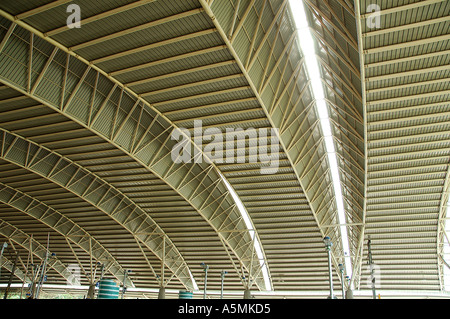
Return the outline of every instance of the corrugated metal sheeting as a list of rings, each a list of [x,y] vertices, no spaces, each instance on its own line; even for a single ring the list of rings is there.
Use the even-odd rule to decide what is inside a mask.
[[[0,127],[3,137],[0,164],[0,185],[54,209],[98,242],[117,264],[109,273],[131,269],[130,280],[136,288],[159,288],[162,275],[169,289],[193,289],[189,272],[200,289],[204,288],[202,262],[209,264],[208,289],[220,290],[220,271],[227,270],[225,290],[240,291],[252,280],[251,289],[264,290],[262,270],[252,244],[259,240],[273,291],[302,291],[314,294],[328,290],[327,256],[322,239],[326,235],[333,238],[333,266],[344,261],[330,169],[299,41],[287,0],[115,1],[100,2],[81,0],[81,28],[67,28],[67,1],[13,1],[0,3]],[[340,170],[356,289],[366,289],[367,239],[371,238],[374,261],[381,269],[381,290],[442,290],[444,265],[438,255],[442,254],[445,188],[448,182],[450,149],[449,92],[449,1],[381,1],[380,27],[369,27],[371,1],[327,0],[304,0],[316,45]],[[210,129],[278,129],[277,154],[279,169],[273,174],[260,174],[266,163],[249,161],[254,142],[271,142],[270,136],[251,137],[233,151],[233,156],[243,156],[244,162],[174,164],[170,159],[172,129],[183,128],[202,151],[210,140],[195,141],[195,120],[202,120],[202,134],[212,134]],[[87,245],[70,237],[58,221],[34,216],[28,207],[13,206],[14,198],[0,201],[0,229],[18,228],[44,245],[50,232],[50,247],[63,265],[81,265],[87,275],[82,275],[82,284],[88,284],[91,265],[102,259]],[[239,196],[252,221],[257,236],[253,239],[219,174],[226,178]],[[5,230],[0,233],[26,262],[29,247],[16,241]],[[67,282],[59,268],[49,270],[48,283],[55,285]],[[341,289],[338,271],[334,271],[335,289]]]

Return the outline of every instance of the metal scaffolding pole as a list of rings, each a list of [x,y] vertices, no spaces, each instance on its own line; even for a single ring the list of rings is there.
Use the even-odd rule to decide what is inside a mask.
[[[30,299],[34,299],[36,295],[37,283],[38,278],[39,276],[39,272],[40,266],[38,265],[33,265],[33,264],[31,265],[32,269],[32,281],[30,289]]]
[[[13,279],[17,264],[19,258],[19,254],[20,253],[16,252],[16,256],[14,262],[9,279],[7,286],[5,290],[4,296],[3,299],[7,299],[9,290],[12,283],[12,279]]]
[[[224,282],[225,275],[227,274],[227,271],[222,270],[221,275],[221,290],[220,299],[223,299]]]
[[[124,272],[124,276],[122,289],[121,298],[122,300],[124,297],[124,295],[127,289],[126,284],[126,282],[128,277],[128,273],[132,271],[130,270],[125,270]]]
[[[202,266],[205,273],[204,288],[203,300],[204,299],[206,299],[207,283],[207,274],[209,267],[209,266],[204,263],[201,263],[201,267]]]
[[[49,253],[49,247],[50,233],[48,233],[47,240],[47,247],[45,257],[43,261],[41,272],[37,287],[35,298],[38,299],[39,299],[39,297],[43,283],[45,280],[45,276],[47,263],[50,256]]]
[[[331,251],[331,249],[332,243],[330,237],[326,236],[325,238],[324,236],[324,242],[328,256],[328,264],[329,280],[329,284],[330,294],[328,297],[328,299],[336,299],[333,292],[333,288],[332,271]]]
[[[340,271],[341,277],[341,285],[342,299],[345,299],[345,284],[344,286],[345,281],[343,280],[345,280],[344,271],[344,266],[343,264],[339,264],[338,266]]]
[[[30,259],[32,256],[31,248],[28,253],[27,262],[25,268],[25,273],[24,278],[22,284],[20,295],[19,299],[22,299],[23,293],[24,288],[28,274],[28,272],[30,264]]]

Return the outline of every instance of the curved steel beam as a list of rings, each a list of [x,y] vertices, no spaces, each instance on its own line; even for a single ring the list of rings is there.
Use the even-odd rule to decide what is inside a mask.
[[[219,237],[224,240],[248,272],[255,275],[254,281],[260,290],[265,290],[264,278],[259,271],[260,266],[251,261],[258,258],[253,248],[252,237],[243,219],[216,166],[205,161],[199,163],[194,160],[189,163],[176,164],[171,158],[171,151],[177,142],[171,140],[172,131],[178,129],[173,123],[140,96],[93,64],[44,34],[0,9],[0,14],[17,25],[20,32],[27,30],[33,35],[37,35],[31,43],[26,42],[12,31],[9,38],[4,37],[0,51],[0,70],[0,81],[5,84],[62,114],[93,132],[124,152],[164,181],[192,206],[209,224]],[[28,68],[39,74],[36,78],[32,73],[19,71],[25,66],[16,59],[11,57],[8,51],[13,48],[16,54],[28,57]],[[202,149],[189,138],[189,144],[195,151],[191,159],[203,156]],[[43,54],[36,58],[36,54],[30,54],[30,46],[45,46]],[[46,59],[45,65],[33,61],[43,58]],[[62,89],[57,84],[63,79]],[[117,207],[122,204],[112,200],[108,203],[116,202]]]
[[[289,121],[292,125],[297,120],[301,123],[292,135],[287,128],[277,135],[281,146],[286,155],[306,198],[315,221],[322,236],[338,237],[336,227],[323,227],[323,221],[329,218],[335,218],[337,212],[335,204],[329,205],[329,203],[334,203],[334,198],[330,190],[332,186],[331,181],[327,187],[323,181],[331,180],[329,169],[324,168],[321,161],[320,166],[310,165],[311,161],[316,160],[315,154],[322,146],[325,150],[325,142],[320,138],[314,143],[314,137],[320,129],[318,116],[313,124],[305,122],[311,115],[309,111],[304,111],[313,107],[316,102],[312,102],[302,110],[299,106],[303,95],[310,86],[311,81],[303,83],[298,80],[304,65],[304,58],[299,55],[297,59],[291,59],[297,39],[294,29],[288,37],[285,46],[269,73],[269,66],[272,59],[272,54],[264,53],[262,49],[263,45],[274,46],[269,36],[287,13],[287,0],[280,1],[271,23],[267,30],[263,30],[261,21],[256,22],[256,30],[252,30],[254,37],[247,52],[235,49],[235,45],[230,40],[221,24],[227,17],[219,15],[227,10],[215,11],[206,0],[199,0],[205,11],[211,19],[245,77],[267,118],[273,128],[283,128]],[[265,69],[266,75],[260,77],[249,75],[256,64],[257,59],[261,64],[266,63]],[[339,263],[338,257],[344,254],[338,250],[340,241],[336,240],[337,244],[332,247],[332,261],[336,270]],[[255,46],[255,40],[260,31],[264,35],[257,48]],[[266,94],[270,83],[275,91],[273,96]],[[286,80],[288,74],[287,67],[291,63],[292,71],[288,80]],[[265,6],[262,6],[262,10],[259,14],[261,19],[264,13]],[[277,70],[282,74],[278,77],[274,76]],[[232,36],[237,37],[239,32],[244,33],[242,29]],[[303,115],[297,117],[294,110]],[[296,102],[293,98],[297,89]],[[326,152],[317,156],[323,156]]]
[[[301,57],[298,61],[292,61],[294,71],[289,83],[284,86],[284,91],[278,96],[274,96],[274,103],[263,97],[264,90],[270,82],[274,87],[279,89],[281,82],[277,78],[270,76],[267,80],[262,78],[260,84],[261,90],[258,90],[256,80],[250,76],[249,72],[257,59],[266,59],[261,52],[261,48],[265,43],[269,43],[268,36],[279,20],[281,20],[286,13],[287,0],[282,2],[278,8],[270,26],[272,28],[266,31],[263,40],[259,45],[257,49],[253,48],[247,52],[250,61],[247,66],[242,62],[246,57],[240,56],[234,46],[228,39],[220,23],[222,20],[220,16],[215,17],[215,12],[207,2],[203,0],[198,0],[201,4],[214,23],[219,32],[246,78],[272,127],[283,127],[283,123],[276,123],[272,115],[273,110],[281,107],[280,102],[284,95],[291,86],[295,89],[298,84],[293,82],[300,73],[304,65],[304,61]],[[320,223],[320,216],[316,215],[320,207],[320,202],[312,203],[311,199],[317,190],[321,191],[316,187],[307,187],[315,184],[315,180],[308,183],[305,176],[312,171],[305,171],[304,166],[302,161],[309,159],[308,152],[303,154],[306,148],[300,148],[300,152],[294,153],[297,149],[292,147],[292,143],[298,143],[306,139],[305,146],[319,127],[316,122],[310,126],[305,121],[309,112],[304,113],[302,119],[303,119],[296,132],[289,137],[288,130],[283,130],[280,134],[279,139],[282,146],[301,186],[307,199],[312,212],[321,232]],[[283,51],[281,56],[270,73],[272,75],[281,60],[285,61],[284,65],[281,69],[285,70],[290,60],[295,41],[297,41],[295,34],[292,34]],[[297,106],[303,94],[301,93],[296,103],[294,103],[293,108]],[[258,24],[256,32],[265,32]],[[310,83],[308,82],[301,91],[305,92]],[[283,117],[279,117],[277,122],[286,121]],[[304,133],[299,139],[298,137],[299,133]],[[331,196],[326,198],[331,201]],[[315,104],[311,103],[308,108]],[[317,172],[318,168],[313,171]],[[263,15],[262,11],[259,15]]]
[[[118,190],[99,177],[67,158],[22,137],[0,128],[0,158],[19,166],[39,175],[81,198],[106,214],[116,221],[137,238],[159,258],[166,261],[166,266],[173,271],[187,289],[193,289],[189,269],[178,250],[169,238],[154,220],[131,200]],[[73,222],[58,212],[42,203],[50,212],[42,212],[32,215],[56,230],[89,253],[89,242],[87,237],[95,239]],[[102,252],[93,257],[104,259],[107,255],[109,260],[116,260],[103,248]],[[123,278],[124,270],[118,264],[112,269],[117,269],[115,275],[117,279]],[[58,214],[54,224],[48,222],[47,217],[52,214]],[[9,187],[0,182],[0,201],[2,201],[2,188]],[[92,247],[92,251],[98,250],[101,245],[97,241],[96,248]],[[30,214],[30,209],[26,209],[25,213]],[[16,199],[10,198],[11,202],[15,203]],[[29,197],[23,193],[21,197]],[[44,218],[39,214],[45,214]]]
[[[357,31],[359,57],[361,66],[360,70],[361,76],[362,104],[363,108],[364,140],[364,152],[365,156],[364,161],[367,170],[368,165],[368,149],[367,114],[366,87],[365,89],[365,67],[364,69],[365,61],[363,51],[363,45],[361,19],[361,10],[359,1],[355,1],[355,15]],[[367,191],[368,179],[367,174],[364,174],[364,190],[363,199],[362,224],[358,240],[355,259],[353,265],[353,275],[350,282],[350,287],[359,286],[361,279],[361,270],[363,258],[363,252],[365,231],[365,227],[367,208]]]
[[[121,281],[125,270],[120,265],[116,259],[93,237],[81,227],[58,211],[54,209],[42,202],[20,191],[0,182],[0,202],[16,209],[38,220],[74,243],[89,254],[92,254],[95,259],[105,265],[105,268],[109,269],[112,275]],[[135,286],[132,281],[128,279],[127,285]],[[15,163],[11,158],[1,157],[3,159]]]
[[[448,204],[450,197],[450,162],[449,162],[446,176],[440,203],[438,220],[437,241],[437,248],[438,270],[440,286],[441,290],[444,290],[445,285],[444,280],[444,265],[446,265],[445,260],[443,260],[444,251],[445,235],[446,232],[445,227],[445,223],[447,218]]]
[[[25,275],[21,269],[17,268],[16,268],[14,273],[14,277],[15,276],[23,282],[25,281],[27,284],[31,283],[31,282],[28,277],[25,277]],[[2,259],[2,263],[0,266],[1,267],[3,267],[9,271],[12,272],[13,267],[13,262],[12,262],[7,258],[3,256]]]
[[[16,243],[37,257],[42,260],[46,258],[48,252],[46,247],[42,245],[37,241],[27,234],[13,225],[5,221],[1,220],[0,223],[0,234],[4,236],[10,240]],[[52,268],[64,278],[69,284],[73,285],[78,283],[76,278],[73,274],[57,257],[53,257],[47,265]]]

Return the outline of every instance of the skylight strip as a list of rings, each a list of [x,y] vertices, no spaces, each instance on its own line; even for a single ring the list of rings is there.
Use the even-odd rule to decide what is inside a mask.
[[[242,217],[246,226],[249,231],[250,237],[254,244],[254,248],[260,265],[264,281],[266,291],[272,291],[268,269],[259,239],[256,235],[256,231],[250,217],[247,212],[242,202],[237,194],[229,183],[221,173],[219,172],[220,175],[235,202]]]
[[[193,289],[194,291],[198,291],[199,289],[198,285],[197,285],[192,273],[191,273],[190,269],[188,269],[189,275],[191,280],[193,284]]]
[[[322,83],[320,70],[316,54],[314,42],[308,22],[303,1],[295,0],[289,0],[299,38],[300,48],[303,53],[305,60],[306,69],[311,82],[311,86],[314,100],[319,117],[326,148],[332,177],[338,216],[338,224],[346,224],[346,219],[342,191],[336,154],[328,111],[328,108],[325,101],[325,95]],[[346,274],[351,277],[352,273],[348,234],[346,226],[340,226],[341,242],[344,253],[344,265],[346,270]]]
[[[450,265],[450,243],[447,238],[448,237],[444,236],[445,237],[443,243],[443,257],[446,263]],[[444,273],[443,271],[444,279],[444,290],[448,292],[450,292],[450,269],[446,266],[444,264]],[[447,203],[447,208],[445,216],[448,219],[445,219],[444,226],[444,231],[448,234],[446,235],[450,234],[450,222],[448,218],[450,215],[450,196],[449,199]]]

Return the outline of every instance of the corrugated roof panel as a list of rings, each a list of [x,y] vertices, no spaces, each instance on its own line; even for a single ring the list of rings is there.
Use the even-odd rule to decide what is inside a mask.
[[[293,30],[290,15],[284,15],[265,37],[283,1],[256,1],[254,8],[247,8],[248,1],[213,1],[212,10],[227,36],[232,26],[235,6],[240,5],[233,28],[237,28],[245,11],[249,13],[232,45],[244,65],[253,59],[248,53],[262,6],[265,2],[259,30],[255,38],[253,53],[262,45],[246,79],[237,64],[208,68],[209,65],[234,59],[207,13],[187,14],[185,18],[177,15],[202,6],[195,0],[174,2],[153,1],[86,24],[82,28],[64,31],[53,30],[52,37],[64,45],[72,46],[166,17],[174,21],[139,30],[75,50],[87,59],[99,59],[94,63],[123,83],[149,79],[147,83],[129,85],[137,93],[154,92],[144,97],[176,124],[191,127],[194,119],[201,118],[208,127],[267,127],[284,123],[280,152],[280,168],[276,175],[259,175],[260,163],[225,163],[218,166],[239,194],[252,218],[265,251],[274,287],[278,289],[326,289],[326,257],[319,229],[299,180],[320,193],[316,200],[333,193],[325,187],[331,183],[329,176],[323,174],[328,168],[326,161],[316,162],[325,155],[318,126],[311,134],[302,135],[317,120],[317,114],[310,113],[301,128],[302,117],[296,118],[312,100],[308,91],[292,113],[288,105],[297,99],[306,80],[304,69],[295,79],[297,89],[286,85],[301,54],[293,49],[285,73],[282,60],[260,99],[250,84],[258,89],[264,72],[268,75],[277,62]],[[448,83],[448,54],[439,53],[448,50],[449,41],[441,37],[440,41],[426,40],[449,33],[448,20],[389,32],[384,29],[444,17],[449,12],[450,4],[444,1],[423,4],[415,0],[388,0],[381,3],[382,10],[415,3],[415,8],[390,14],[381,14],[381,34],[364,37],[363,49],[384,48],[364,53],[366,83],[367,111],[365,115],[359,96],[359,52],[351,47],[358,36],[355,20],[345,7],[351,4],[343,1],[321,2],[312,0],[308,3],[319,7],[322,22],[312,19],[317,35],[327,42],[319,47],[333,122],[333,127],[345,196],[351,203],[346,203],[350,223],[359,223],[359,193],[363,191],[365,154],[368,164],[366,233],[373,238],[374,255],[386,276],[382,288],[403,289],[437,289],[439,282],[436,270],[440,266],[436,257],[437,228],[440,200],[446,177],[449,152]],[[135,110],[114,143],[110,143],[65,117],[20,99],[14,111],[14,100],[0,103],[3,126],[67,156],[93,171],[133,199],[160,223],[181,250],[196,278],[201,278],[200,260],[221,268],[230,266],[230,260],[212,228],[193,208],[162,180],[116,147],[128,147],[131,140],[126,133],[141,117],[141,110]],[[17,174],[8,166],[0,166],[1,179],[11,182],[68,213],[91,230],[109,247],[124,250],[119,262],[134,268],[136,282],[145,287],[157,287],[156,283],[132,237],[111,219],[102,219],[92,206],[48,183],[38,187],[39,180],[24,172]],[[14,84],[26,89],[27,55],[20,55],[10,44],[27,46],[29,34],[18,27],[3,51],[0,73],[11,73]],[[39,96],[56,104],[61,98],[66,55],[60,50],[36,92]],[[107,121],[116,117],[116,125],[125,119],[134,104],[134,98],[126,100],[114,114],[121,90],[116,90],[109,102],[110,110],[103,110],[93,128],[108,136],[115,132]],[[90,92],[95,85],[95,72],[91,72],[68,108],[68,114],[87,121]],[[24,18],[26,22],[45,32],[64,25],[66,14],[58,14],[65,5]],[[35,36],[36,49],[32,73],[32,83],[36,80],[53,48]],[[105,5],[84,0],[80,2],[83,18],[123,6],[129,1],[113,1]],[[75,76],[70,75],[63,102],[67,100],[85,70],[85,65],[72,56],[70,64]],[[113,84],[101,78],[92,111],[96,113]],[[38,6],[18,1],[1,7],[16,15]],[[339,229],[330,225],[337,220],[323,212],[317,217],[326,224],[322,231],[337,237]],[[285,88],[285,93],[268,120],[260,102],[272,105]],[[368,121],[367,154],[363,150],[364,127],[358,120],[363,114]],[[351,248],[357,251],[359,226],[350,228]],[[137,132],[137,139],[154,117],[145,118]],[[298,178],[295,172],[307,165],[315,169]],[[241,289],[237,273],[226,287]],[[86,214],[92,211],[101,226],[98,230]],[[5,35],[10,23],[2,18],[0,36]],[[363,14],[371,2],[359,1]],[[280,31],[275,48],[271,48],[278,26]],[[165,123],[152,133],[158,134],[171,123]],[[37,223],[25,223],[24,227],[37,228]],[[362,32],[370,32],[363,19]],[[216,287],[219,273],[212,271]],[[346,40],[338,33],[350,31]],[[28,112],[27,118],[19,116],[19,111]],[[90,256],[80,253],[85,264]],[[249,150],[239,149],[236,154],[246,154]],[[76,204],[85,206],[87,211],[80,211]],[[157,258],[151,254],[151,262],[157,264]],[[181,287],[177,280],[169,287]],[[273,55],[264,70],[270,51]],[[428,44],[414,42],[424,38]],[[360,279],[368,275],[364,269]],[[186,70],[205,66],[192,72]],[[368,251],[363,250],[364,262]],[[235,74],[239,77],[223,78]]]

